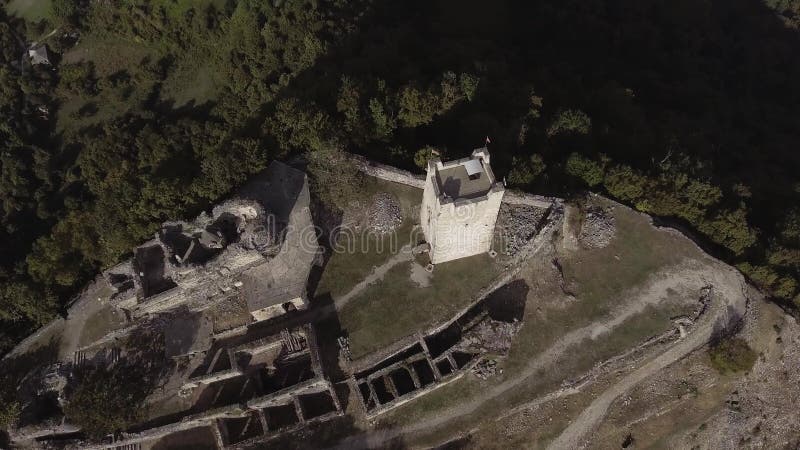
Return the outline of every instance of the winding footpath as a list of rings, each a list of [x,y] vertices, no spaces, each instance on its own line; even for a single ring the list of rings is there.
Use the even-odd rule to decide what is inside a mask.
[[[547,448],[551,449],[570,449],[585,448],[586,439],[602,420],[615,400],[627,392],[640,382],[676,362],[707,343],[715,331],[723,328],[733,320],[743,315],[747,300],[744,291],[744,281],[738,273],[734,274],[730,268],[729,275],[739,279],[737,284],[734,280],[723,280],[724,272],[707,274],[717,283],[710,283],[714,288],[711,303],[701,322],[696,324],[693,330],[662,354],[626,376],[595,399]],[[738,283],[739,289],[735,289]]]

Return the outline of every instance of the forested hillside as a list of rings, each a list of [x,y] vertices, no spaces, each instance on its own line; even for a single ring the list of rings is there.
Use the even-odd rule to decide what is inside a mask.
[[[692,230],[716,253],[731,262],[785,305],[800,303],[800,107],[800,39],[793,2],[749,0],[658,0],[356,1],[154,0],[150,1],[12,0],[0,15],[0,143],[2,251],[0,258],[0,348],[4,349],[53,316],[98,269],[112,265],[153,232],[164,219],[190,217],[221,198],[275,158],[305,155],[316,182],[340,180],[318,193],[333,207],[347,191],[348,169],[337,162],[343,149],[407,168],[422,166],[434,147],[446,157],[461,157],[490,137],[495,172],[517,188],[566,196],[591,188]],[[24,53],[30,41],[43,41],[50,51],[52,66],[31,66]]]

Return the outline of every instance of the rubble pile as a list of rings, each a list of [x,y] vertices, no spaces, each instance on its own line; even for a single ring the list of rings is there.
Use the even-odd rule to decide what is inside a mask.
[[[218,223],[226,218],[234,228],[234,234],[238,234],[231,243],[245,250],[255,250],[265,254],[273,251],[277,245],[278,225],[274,215],[268,212],[256,201],[236,199],[227,201],[213,209],[212,215]],[[213,223],[209,226],[214,227]]]
[[[499,223],[501,228],[504,241],[506,254],[510,256],[517,254],[522,247],[535,236],[537,230],[540,223],[545,216],[546,210],[538,207],[526,205],[514,205],[502,203],[499,214]]]
[[[371,230],[380,233],[387,233],[392,231],[399,227],[403,220],[401,207],[397,199],[393,195],[383,192],[375,195],[368,212],[368,225]]]
[[[480,379],[485,380],[493,376],[497,373],[497,361],[493,359],[484,359],[479,362],[473,367],[472,372],[476,377]]]
[[[587,248],[602,248],[607,246],[611,241],[615,234],[615,220],[611,208],[589,208],[586,213],[583,221],[578,239],[581,244]]]
[[[471,353],[481,353],[485,352],[501,354],[507,353],[511,346],[513,337],[519,330],[521,326],[521,322],[508,322],[498,321],[487,318],[465,332],[462,339],[457,346],[459,350]]]
[[[352,361],[352,354],[350,348],[349,338],[344,336],[340,336],[337,340],[338,345],[340,350],[340,354],[347,362]]]

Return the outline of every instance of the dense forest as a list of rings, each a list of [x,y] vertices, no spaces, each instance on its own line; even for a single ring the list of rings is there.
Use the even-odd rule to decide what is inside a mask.
[[[97,270],[119,261],[167,219],[190,217],[219,200],[275,158],[304,157],[321,198],[334,208],[356,180],[340,156],[344,150],[410,169],[424,164],[434,148],[447,157],[461,157],[490,136],[494,170],[516,188],[565,196],[596,190],[693,232],[713,253],[731,262],[785,307],[800,303],[800,86],[800,3],[793,0],[511,0],[491,2],[445,0],[392,2],[381,0],[154,0],[148,1],[28,0],[42,5],[38,14],[21,11],[13,0],[0,13],[0,311],[0,351],[58,314]],[[33,40],[47,45],[51,64],[31,65],[26,52]]]

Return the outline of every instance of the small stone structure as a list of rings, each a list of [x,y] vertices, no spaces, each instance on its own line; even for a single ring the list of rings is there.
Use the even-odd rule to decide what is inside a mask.
[[[490,156],[486,147],[474,150],[471,157],[443,163],[437,158],[429,160],[420,215],[420,222],[426,239],[430,245],[430,256],[432,264],[437,264],[490,251],[494,234],[495,225],[505,190],[503,183],[496,180],[490,166]]]
[[[32,65],[51,65],[48,54],[47,47],[43,44],[37,46],[35,42],[28,51],[28,55],[30,59]]]

